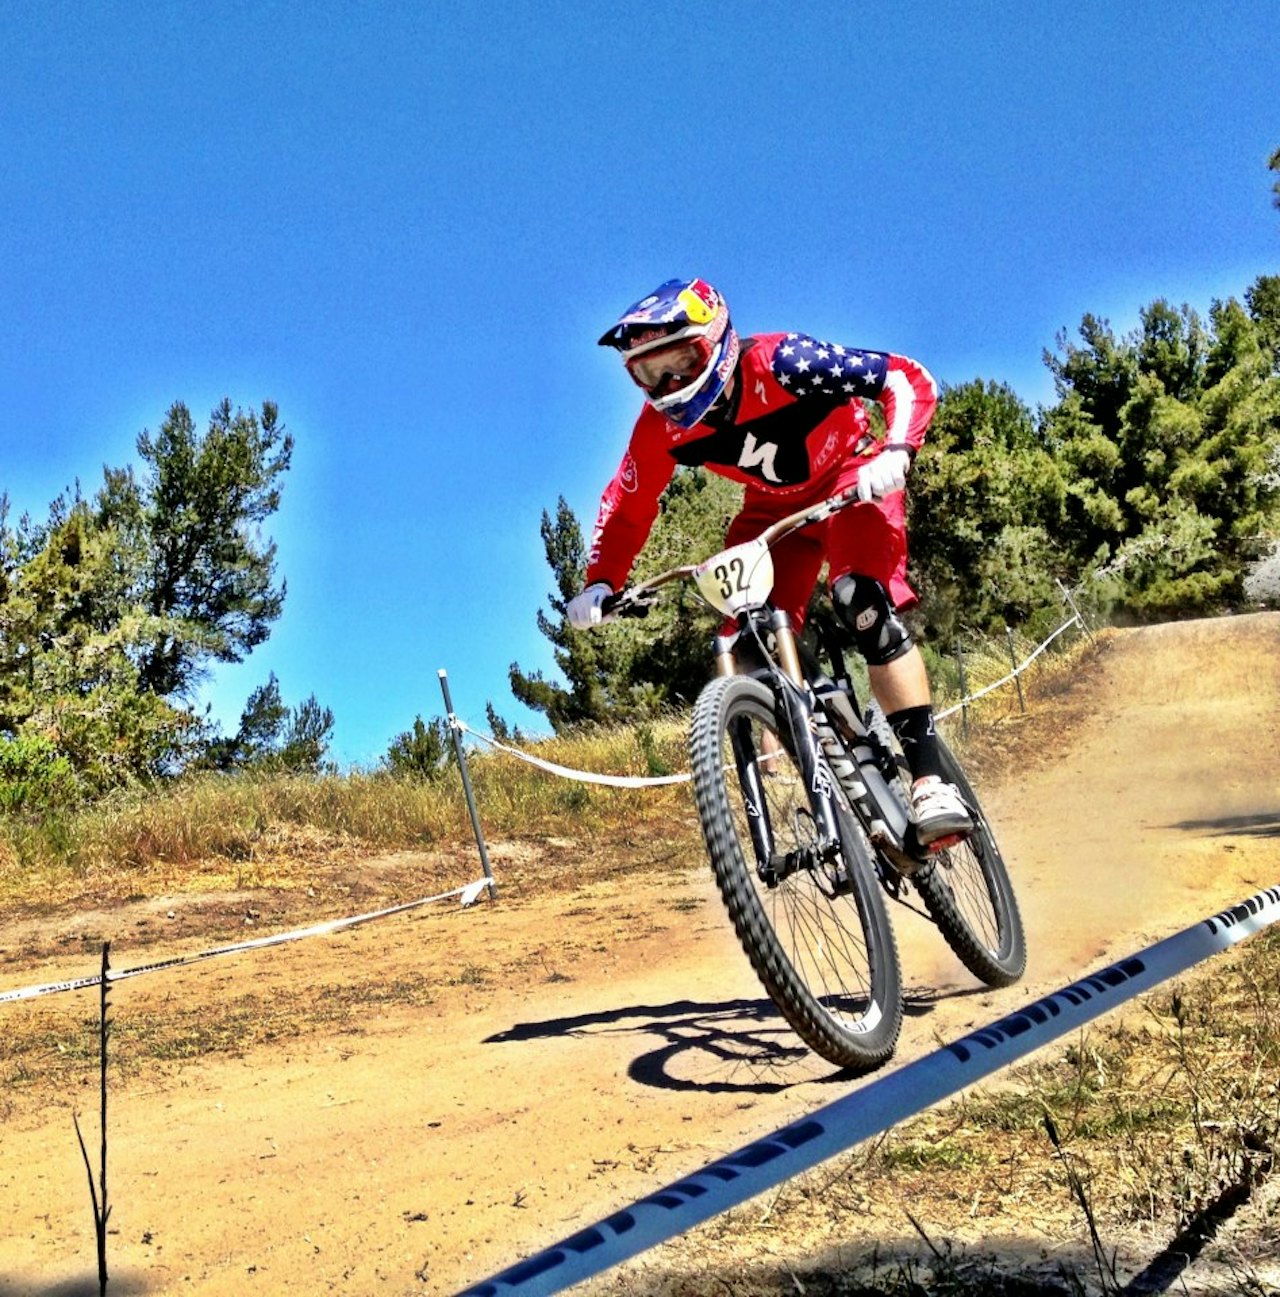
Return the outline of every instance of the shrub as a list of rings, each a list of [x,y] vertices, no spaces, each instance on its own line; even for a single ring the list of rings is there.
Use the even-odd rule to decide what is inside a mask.
[[[44,811],[67,805],[79,799],[80,789],[72,764],[49,740],[38,736],[21,736],[13,738],[0,737],[0,812],[10,814],[28,811]]]

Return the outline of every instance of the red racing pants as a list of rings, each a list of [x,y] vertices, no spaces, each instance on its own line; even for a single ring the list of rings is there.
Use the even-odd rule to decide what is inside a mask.
[[[808,602],[819,578],[824,561],[828,563],[830,583],[849,572],[879,579],[897,610],[915,605],[918,598],[906,579],[907,553],[905,492],[899,491],[879,500],[851,505],[823,522],[788,535],[773,547],[775,578],[772,603],[789,614],[797,631],[802,627]],[[834,479],[824,479],[821,488],[797,496],[747,489],[742,508],[730,524],[726,534],[726,547],[748,541],[779,519],[856,485],[858,471],[872,456],[863,455],[848,460]],[[724,634],[733,631],[732,621],[724,627]]]

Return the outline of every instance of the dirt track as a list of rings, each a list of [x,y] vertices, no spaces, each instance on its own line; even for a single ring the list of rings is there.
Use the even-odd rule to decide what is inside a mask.
[[[264,1002],[313,986],[320,997],[347,983],[409,981],[425,963],[455,970],[450,986],[423,1005],[373,1002],[350,1024],[116,1083],[111,1107],[112,1293],[448,1293],[840,1094],[851,1084],[795,1050],[737,949],[700,860],[675,877],[651,873],[543,896],[515,895],[468,910],[440,907],[350,932],[119,983],[111,993],[118,1021],[254,994]],[[1035,756],[983,791],[1022,900],[1031,957],[1024,983],[996,994],[977,988],[929,927],[895,908],[910,1001],[898,1059],[903,1062],[1082,973],[1280,880],[1280,719],[1280,613],[1121,632],[1109,638],[1068,694],[1038,701],[1026,727]],[[67,1105],[73,1101],[92,1141],[96,1136],[96,1093],[41,1094],[38,1082],[14,1091],[0,1139],[0,1295],[97,1292],[88,1191]],[[87,972],[66,957],[5,965],[0,990]],[[529,844],[492,844],[496,868],[517,871]],[[618,1286],[641,1292],[663,1265],[657,1253]],[[56,1011],[89,1018],[96,993],[78,993]],[[6,1016],[37,1011],[18,1003],[0,1007]],[[0,948],[15,944],[0,922]]]

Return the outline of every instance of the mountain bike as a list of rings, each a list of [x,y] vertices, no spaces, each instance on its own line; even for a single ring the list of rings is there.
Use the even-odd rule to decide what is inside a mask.
[[[714,640],[716,674],[698,695],[689,740],[695,802],[718,888],[744,951],[771,999],[798,1036],[816,1053],[841,1068],[863,1072],[883,1064],[895,1049],[903,1017],[902,971],[885,897],[909,904],[913,891],[961,962],[980,980],[993,988],[1014,983],[1026,968],[1025,936],[1010,878],[993,831],[959,762],[940,738],[945,775],[960,791],[975,827],[964,839],[922,846],[910,814],[910,774],[891,730],[874,699],[861,700],[846,665],[834,618],[821,616],[817,651],[802,645],[787,615],[768,602],[773,584],[772,545],[793,531],[825,520],[858,499],[853,490],[781,519],[752,540],[631,585],[607,599],[601,611],[622,616],[645,616],[664,585],[689,580],[703,601],[735,623],[735,630]]]

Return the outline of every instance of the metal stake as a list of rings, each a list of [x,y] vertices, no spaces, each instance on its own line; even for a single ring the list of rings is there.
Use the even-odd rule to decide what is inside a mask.
[[[488,884],[487,889],[490,899],[496,898],[497,893],[470,779],[461,733],[453,708],[446,670],[440,668],[438,672],[446,709],[448,723],[452,733],[466,800],[484,874]]]
[[[1097,642],[1095,637],[1069,590],[1060,578],[1055,581],[1060,590],[1065,603],[1069,606],[1082,630],[1091,643]]]
[[[967,737],[969,731],[968,718],[968,689],[964,664],[963,651],[959,641],[956,641],[954,646],[955,656],[958,667],[961,696],[961,724],[962,734]]]
[[[1006,633],[1014,681],[1017,689],[1020,707],[1020,712],[1025,713],[1025,703],[1017,659],[1013,630],[1006,624]]]

